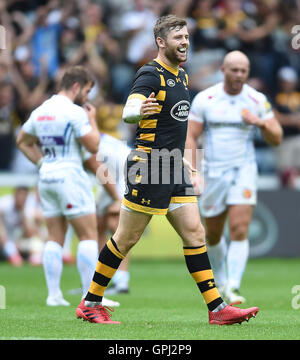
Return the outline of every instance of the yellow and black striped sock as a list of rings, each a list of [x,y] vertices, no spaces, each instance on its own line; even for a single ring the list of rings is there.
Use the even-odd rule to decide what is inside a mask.
[[[220,295],[218,289],[216,288],[213,274],[207,252],[206,245],[198,247],[183,247],[186,264],[188,269],[195,281],[210,311],[216,310],[223,302],[223,300]]]
[[[111,279],[115,273],[124,257],[119,251],[115,241],[111,238],[106,244],[100,252],[95,272],[88,292],[85,298],[85,301],[90,302],[94,302],[101,303],[105,291]]]

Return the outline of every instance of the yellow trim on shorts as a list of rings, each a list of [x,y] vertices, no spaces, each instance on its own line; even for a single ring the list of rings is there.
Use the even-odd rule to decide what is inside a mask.
[[[175,197],[171,197],[171,199],[170,203],[197,203],[198,201],[197,202],[197,197],[195,196],[173,196]]]
[[[116,256],[121,259],[123,259],[126,257],[120,253],[114,246],[111,241],[112,240],[108,240],[108,242],[106,244],[110,251]]]
[[[154,208],[149,207],[140,205],[132,202],[128,200],[125,198],[124,199],[123,197],[122,204],[131,209],[138,212],[142,212],[151,215],[166,215],[168,211],[168,208],[164,209]]]

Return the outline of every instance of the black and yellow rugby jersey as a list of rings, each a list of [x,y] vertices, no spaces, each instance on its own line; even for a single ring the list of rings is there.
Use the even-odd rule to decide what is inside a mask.
[[[156,59],[143,66],[137,71],[129,97],[130,98],[137,98],[146,99],[153,91],[160,108],[157,113],[141,120],[136,131],[135,148],[149,152],[153,149],[167,149],[170,151],[174,149],[180,149],[183,156],[185,145],[187,129],[187,120],[190,107],[190,97],[188,89],[188,77],[184,70],[180,66],[177,71]]]

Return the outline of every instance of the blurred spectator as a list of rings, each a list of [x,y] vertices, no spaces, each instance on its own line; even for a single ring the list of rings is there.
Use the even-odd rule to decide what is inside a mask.
[[[297,72],[292,67],[284,67],[279,70],[278,74],[279,90],[275,97],[275,108],[277,111],[277,117],[283,128],[284,132],[284,136],[282,144],[277,150],[277,162],[278,170],[281,176],[282,184],[286,186],[294,187],[296,178],[300,173],[300,102],[299,79]]]
[[[0,171],[5,171],[9,170],[12,159],[14,146],[15,146],[14,133],[13,127],[16,116],[15,107],[16,105],[14,97],[14,90],[12,84],[8,82],[1,82],[0,85]]]
[[[262,78],[271,89],[274,85],[274,76],[276,71],[275,62],[274,43],[272,37],[272,33],[279,24],[280,23],[279,0],[267,0],[263,1],[259,0],[254,0],[250,1],[245,1],[245,10],[247,14],[247,18],[242,23],[238,30],[238,36],[242,44],[241,50],[247,54],[251,63],[252,75]]]
[[[120,126],[122,117],[123,105],[115,103],[109,99],[105,99],[99,106],[97,109],[97,123],[100,131],[104,133],[108,134],[116,138],[121,139],[123,138],[123,134],[120,133]]]
[[[29,189],[24,187],[19,187],[14,190],[14,193],[6,195],[0,198],[0,244],[5,256],[12,265],[17,266],[21,266],[23,262],[23,258],[22,254],[28,258],[31,265],[41,265],[43,244],[45,240],[46,234],[43,230],[42,224],[43,220],[38,202],[37,201],[36,193],[29,193]]]
[[[184,65],[189,75],[189,82],[192,98],[198,92],[222,80],[222,74],[219,69],[223,58],[227,51],[239,49],[245,52],[251,60],[251,78],[260,86],[259,82],[264,83],[265,91],[274,97],[279,91],[276,76],[278,69],[287,66],[293,67],[300,75],[299,53],[291,45],[293,35],[291,31],[293,26],[300,23],[300,0],[292,0],[124,0],[0,0],[0,22],[6,29],[6,50],[0,50],[0,84],[10,84],[3,92],[7,94],[0,101],[0,169],[26,172],[34,170],[26,165],[18,153],[12,158],[14,124],[20,125],[27,117],[30,112],[55,91],[55,86],[67,67],[77,64],[87,67],[94,77],[95,84],[88,99],[99,109],[99,114],[108,114],[108,118],[114,119],[102,124],[107,132],[114,133],[117,137],[127,138],[129,132],[115,123],[115,117],[111,114],[121,108],[127,97],[135,71],[157,53],[152,30],[155,21],[159,16],[171,13],[187,18],[190,35],[190,54],[188,62]],[[269,149],[257,139],[257,147],[261,156],[261,167],[267,172],[271,172],[272,164]]]
[[[48,9],[45,7],[41,7],[37,9],[36,16],[35,29],[31,40],[32,44],[32,59],[35,71],[35,75],[40,76],[42,72],[41,61],[47,63],[48,75],[53,78],[59,67],[59,39],[61,31],[61,26],[57,23],[50,24],[47,20],[48,14]]]
[[[240,49],[242,45],[239,36],[239,32],[240,28],[243,24],[247,17],[247,15],[243,8],[243,2],[239,0],[224,0],[219,4],[218,11],[218,16],[220,20],[219,30],[218,38],[223,41],[224,46],[228,51]]]
[[[197,0],[193,2],[190,11],[190,15],[195,21],[195,29],[194,29],[191,43],[193,50],[197,52],[202,49],[213,49],[221,47],[223,45],[219,38],[219,28],[221,23],[216,14],[216,9],[214,8],[215,0]]]

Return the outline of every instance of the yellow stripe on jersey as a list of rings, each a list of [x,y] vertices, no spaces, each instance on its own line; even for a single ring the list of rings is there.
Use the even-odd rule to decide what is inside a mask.
[[[189,83],[189,79],[187,74],[185,74],[187,86]]]
[[[136,150],[140,151],[144,151],[145,152],[150,153],[152,149],[151,147],[141,146],[143,145],[138,145],[138,148]]]
[[[166,91],[164,90],[160,90],[156,96],[155,95],[156,100],[161,101],[165,101],[166,95]]]
[[[155,133],[143,133],[141,134],[140,134],[139,138],[140,140],[153,141],[155,140]]]
[[[135,98],[143,100],[147,99],[146,96],[142,95],[143,94],[134,93],[130,95],[129,95],[127,99],[127,100]]]
[[[153,112],[157,113],[160,113],[162,109],[163,106],[162,105],[159,105],[155,108],[157,108],[157,110]]]
[[[164,87],[166,86],[165,80],[163,75],[160,75],[161,82],[161,86]]]
[[[136,156],[133,156],[132,160],[134,161],[141,162],[145,162],[148,160],[143,158],[140,157],[140,156],[134,155]]]
[[[139,127],[142,128],[156,128],[157,126],[157,119],[144,119],[139,122]]]

